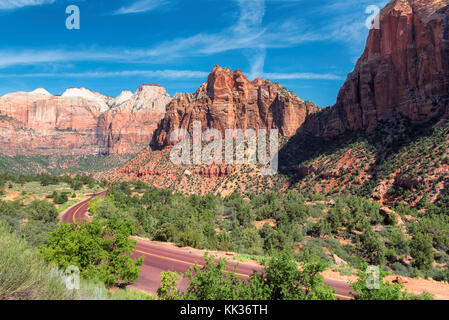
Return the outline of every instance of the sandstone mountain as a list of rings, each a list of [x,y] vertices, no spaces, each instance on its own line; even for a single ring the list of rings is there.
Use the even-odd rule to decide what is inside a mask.
[[[289,188],[316,192],[324,195],[345,192],[371,197],[382,203],[390,205],[401,203],[416,205],[426,201],[437,202],[449,193],[449,169],[448,165],[449,130],[448,112],[449,100],[449,6],[447,1],[433,0],[393,0],[380,12],[379,29],[374,28],[370,31],[364,53],[358,61],[353,72],[349,74],[339,93],[336,105],[313,115],[308,118],[298,134],[288,142],[280,153],[281,161],[290,175]]]
[[[54,96],[41,88],[29,93],[24,92],[10,93],[0,98],[0,154],[11,156],[23,155],[28,156],[44,156],[56,154],[60,156],[74,156],[120,154],[135,154],[149,144],[159,121],[164,116],[167,103],[172,99],[160,85],[143,85],[135,93],[125,92],[115,99],[103,95],[84,88],[70,88],[60,96]]]
[[[304,101],[295,94],[287,90],[280,85],[267,80],[258,78],[251,82],[246,78],[240,70],[233,71],[219,66],[215,66],[208,78],[207,82],[203,83],[194,94],[179,94],[167,105],[167,112],[158,129],[155,133],[152,145],[155,149],[161,149],[169,145],[170,134],[176,129],[185,129],[191,133],[193,121],[200,121],[203,129],[210,128],[219,129],[223,134],[226,129],[279,129],[281,136],[292,136],[304,122],[307,116],[317,111],[317,107],[313,103]]]
[[[111,176],[111,180],[124,180],[141,179],[158,186],[186,193],[220,193],[225,195],[235,191],[247,193],[275,190],[282,191],[297,190],[325,195],[348,193],[371,197],[387,205],[402,203],[417,205],[424,201],[437,202],[449,193],[449,122],[448,118],[449,92],[449,6],[446,0],[393,0],[381,11],[379,28],[370,31],[364,52],[339,92],[336,105],[318,110],[311,104],[306,103],[276,84],[260,79],[250,82],[240,73],[216,67],[207,81],[194,94],[177,96],[167,107],[167,113],[153,138],[152,145],[162,152],[147,149]],[[190,128],[192,120],[201,120],[205,126],[221,129],[231,126],[243,128],[263,126],[279,128],[285,138],[279,154],[280,173],[271,177],[261,177],[256,167],[238,166],[228,168],[223,166],[175,167],[168,160],[168,133],[175,128]]]
[[[380,13],[380,29],[374,28],[370,31],[364,53],[358,61],[353,72],[349,74],[345,83],[339,92],[336,105],[325,110],[309,118],[303,129],[321,137],[331,138],[348,131],[364,130],[373,131],[379,122],[397,115],[410,119],[412,123],[424,123],[436,117],[440,117],[446,113],[449,100],[449,7],[447,1],[437,0],[392,0]]]
[[[293,136],[309,115],[319,110],[313,103],[301,99],[295,94],[285,89],[279,84],[260,78],[250,81],[246,78],[240,70],[233,71],[216,65],[207,79],[194,94],[177,94],[168,105],[166,114],[155,133],[150,147],[140,153],[123,167],[112,174],[109,178],[114,181],[140,179],[162,188],[171,188],[181,192],[196,193],[206,193],[224,189],[220,184],[232,177],[238,177],[241,168],[233,167],[222,164],[215,164],[211,166],[175,166],[170,162],[169,157],[171,143],[169,139],[172,131],[181,128],[187,130],[192,134],[192,125],[194,121],[201,121],[202,129],[211,128],[219,129],[224,135],[225,129],[278,129],[280,134],[286,138]],[[252,172],[258,171],[253,168]]]
[[[171,101],[171,98],[162,86],[153,84],[148,84],[140,86],[134,95],[129,92],[124,92],[114,100],[110,101],[110,110],[100,115],[98,125],[97,136],[99,145],[101,146],[101,153],[106,154],[112,153],[125,154],[134,154],[140,151],[147,146],[150,142],[159,122],[164,116],[167,104]]]

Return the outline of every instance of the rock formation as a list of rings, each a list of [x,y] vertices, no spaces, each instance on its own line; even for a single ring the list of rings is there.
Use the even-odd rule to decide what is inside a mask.
[[[143,85],[135,93],[125,92],[115,99],[103,95],[84,88],[70,88],[60,96],[51,95],[44,89],[39,89],[28,93],[24,92],[10,93],[0,98],[0,153],[9,156],[21,155],[30,156],[51,155],[55,154],[63,156],[77,156],[115,153],[120,154],[129,154],[136,153],[146,146],[151,141],[152,135],[158,123],[165,113],[165,107],[170,100],[170,96],[166,93],[165,89],[158,85]]]
[[[139,152],[150,143],[153,133],[156,129],[158,124],[165,114],[166,105],[170,102],[171,98],[163,87],[159,85],[148,84],[140,86],[135,94],[128,92],[124,92],[114,100],[110,101],[111,109],[99,116],[98,127],[98,137],[99,143],[102,147],[101,153],[107,153],[130,154]]]
[[[251,82],[244,76],[240,70],[235,71],[215,66],[207,81],[199,87],[194,94],[177,94],[167,107],[167,112],[155,134],[152,143],[153,148],[160,149],[170,145],[170,134],[177,129],[185,129],[192,133],[192,125],[194,121],[200,121],[203,129],[210,128],[218,129],[224,134],[226,129],[279,129],[281,136],[292,136],[303,123],[306,117],[316,111],[317,107],[312,103],[304,101],[278,84],[259,78]]]
[[[304,130],[311,132],[318,137],[330,138],[348,131],[363,130],[372,131],[380,121],[396,115],[406,116],[414,123],[422,123],[447,112],[449,85],[449,9],[447,1],[435,0],[393,0],[380,12],[380,28],[370,30],[365,51],[357,63],[353,72],[349,74],[345,83],[339,93],[336,105],[310,117],[304,126]]]

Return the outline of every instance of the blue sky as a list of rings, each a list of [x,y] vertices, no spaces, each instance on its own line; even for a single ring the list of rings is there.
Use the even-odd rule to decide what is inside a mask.
[[[216,64],[233,69],[241,69],[250,78],[263,77],[282,84],[302,97],[321,106],[334,105],[339,88],[361,54],[369,31],[365,24],[370,14],[365,12],[367,6],[376,5],[381,8],[388,2],[378,0],[106,0],[0,0],[0,95],[14,91],[31,91],[41,86],[54,94],[61,94],[67,87],[85,87],[115,97],[123,90],[135,91],[141,83],[161,83],[170,93],[195,91]],[[66,29],[66,7],[73,4],[80,8],[80,30]]]

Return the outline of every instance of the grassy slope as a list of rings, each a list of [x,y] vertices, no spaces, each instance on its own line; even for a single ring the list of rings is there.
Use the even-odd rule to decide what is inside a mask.
[[[55,191],[59,193],[67,192],[69,196],[69,201],[61,205],[55,204],[60,213],[75,204],[85,199],[85,195],[98,192],[103,189],[96,184],[92,189],[85,185],[78,191],[74,191],[68,184],[64,183],[57,185],[42,186],[39,182],[35,181],[27,183],[22,186],[18,184],[11,183],[12,188],[9,188],[9,182],[3,196],[0,196],[0,199],[10,201],[18,201],[27,204],[31,203],[34,200],[45,200],[47,196],[51,194]],[[72,193],[76,193],[76,197],[72,198]],[[52,201],[50,198],[48,201]]]

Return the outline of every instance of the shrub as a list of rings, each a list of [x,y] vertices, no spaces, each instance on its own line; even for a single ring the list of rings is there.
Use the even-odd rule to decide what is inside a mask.
[[[0,222],[0,300],[21,299],[67,299],[69,296],[64,284],[58,279],[50,276],[51,267],[47,265],[36,250],[29,247],[25,240],[21,239],[15,234],[10,234],[11,230],[4,223]]]
[[[125,284],[136,281],[140,272],[140,267],[143,262],[143,258],[135,260],[130,257],[133,249],[135,248],[136,242],[128,239],[134,232],[130,221],[123,221],[117,217],[113,217],[105,223],[101,223],[96,219],[89,223],[80,224],[64,224],[59,228],[50,234],[48,245],[41,246],[41,251],[47,261],[55,263],[61,268],[67,268],[68,266],[75,265],[80,269],[81,275],[84,279],[93,278],[99,279],[107,285],[120,284]]]
[[[431,270],[434,259],[432,241],[430,237],[421,233],[418,233],[414,235],[410,244],[410,249],[411,247],[410,253],[413,258],[412,265],[417,268],[425,270],[430,268]]]
[[[372,274],[364,271],[367,270],[367,264],[364,264],[361,269],[358,273],[359,281],[351,283],[351,288],[356,292],[351,294],[355,300],[407,300],[407,292],[404,288],[403,285],[395,283],[395,284],[383,280],[386,274],[381,268],[379,268],[378,289],[370,288],[366,285],[371,281]]]
[[[42,221],[48,223],[54,223],[58,221],[58,217],[59,215],[57,210],[54,205],[46,201],[34,200],[26,209],[27,214],[28,212],[28,217],[34,220],[38,221]]]

